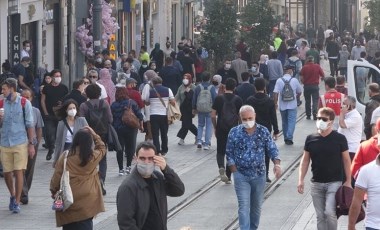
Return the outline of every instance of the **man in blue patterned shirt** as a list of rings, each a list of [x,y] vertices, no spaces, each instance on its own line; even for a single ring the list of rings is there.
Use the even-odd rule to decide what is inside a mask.
[[[239,112],[242,124],[232,128],[228,136],[226,148],[227,163],[233,175],[235,187],[235,191],[238,199],[239,208],[238,212],[239,216],[239,224],[241,230],[247,230],[258,229],[266,181],[266,177],[265,154],[268,154],[274,163],[274,173],[277,179],[281,174],[280,160],[278,150],[267,128],[255,122],[255,110],[250,105],[245,105],[240,108]]]

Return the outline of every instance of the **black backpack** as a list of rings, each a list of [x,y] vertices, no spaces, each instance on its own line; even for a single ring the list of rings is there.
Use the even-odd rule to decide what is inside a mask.
[[[234,95],[234,97],[230,100],[229,101],[225,95],[224,96],[224,103],[222,108],[220,122],[219,121],[218,127],[222,129],[223,130],[228,131],[239,124],[239,115],[235,105],[236,97],[238,97]]]
[[[101,99],[99,101],[99,105],[94,106],[88,101],[84,103],[88,106],[88,111],[85,117],[89,126],[99,135],[103,135],[108,133],[109,127],[109,119],[106,117],[108,116],[107,111],[105,106],[103,106],[105,100]]]
[[[285,85],[284,86],[282,90],[281,95],[282,101],[289,102],[289,101],[293,101],[295,99],[294,92],[290,84],[290,82],[292,79],[291,77],[289,81],[286,81],[283,77],[281,78]]]

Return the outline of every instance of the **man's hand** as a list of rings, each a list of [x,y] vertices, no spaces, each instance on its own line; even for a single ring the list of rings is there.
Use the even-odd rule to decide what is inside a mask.
[[[237,171],[236,165],[232,165],[228,167],[230,167],[230,170],[232,173]]]
[[[273,170],[273,171],[275,175],[276,179],[279,179],[282,173],[281,166],[279,164],[275,164]]]
[[[304,181],[299,181],[298,184],[297,188],[298,192],[298,193],[303,194],[304,192]]]
[[[273,134],[273,137],[272,137],[275,142],[278,138],[278,134]]]
[[[33,159],[35,155],[35,149],[34,145],[28,144],[28,154],[30,159]]]
[[[351,181],[350,180],[346,180],[346,182],[342,185],[350,188],[352,188],[351,183]]]
[[[164,157],[162,156],[155,156],[153,157],[153,161],[157,167],[158,165],[162,171],[165,170],[167,163],[166,165],[166,161]]]

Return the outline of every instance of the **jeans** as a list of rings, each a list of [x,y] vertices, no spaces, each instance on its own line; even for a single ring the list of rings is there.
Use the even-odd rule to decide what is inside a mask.
[[[190,110],[190,113],[182,113],[182,118],[181,116],[182,124],[182,125],[180,129],[177,134],[177,138],[178,137],[181,139],[185,139],[185,137],[187,136],[188,130],[196,136],[197,136],[197,128],[192,122],[193,117]]]
[[[305,104],[305,108],[306,116],[310,118],[311,114],[315,117],[316,117],[318,108],[319,92],[319,86],[317,85],[304,85],[304,90]],[[311,101],[312,103],[312,108],[311,105]]]
[[[296,124],[297,112],[297,108],[293,109],[289,109],[281,111],[280,110],[282,121],[282,125],[284,140],[293,140],[293,135],[295,128]]]
[[[336,75],[338,75],[338,59],[333,59],[329,58],[330,70],[330,75],[334,77]]]
[[[89,219],[79,221],[63,225],[62,228],[64,230],[79,230],[77,229],[84,230],[92,230],[93,228],[93,218],[89,218]]]
[[[44,116],[44,122],[45,134],[46,134],[45,138],[45,142],[49,150],[49,151],[54,152],[55,146],[56,136],[56,132],[58,124],[58,122],[57,118],[53,115],[48,115],[50,116]]]
[[[229,131],[230,130],[226,131],[218,129],[217,129],[216,133],[217,149],[217,153],[216,157],[218,166],[218,168],[224,168],[226,169],[226,175],[230,180],[231,178],[231,172],[229,167],[227,166],[225,167],[225,163],[226,145],[227,142]]]
[[[237,171],[233,173],[234,181],[234,186],[238,201],[238,205],[239,225],[241,230],[254,230],[258,229],[263,201],[266,181],[266,177],[267,176],[263,175],[257,178],[249,178]]]
[[[121,130],[117,130],[118,138],[121,145],[122,149],[121,151],[117,151],[117,161],[119,169],[120,170],[124,169],[123,168],[123,154],[125,151],[126,158],[127,156],[127,161],[126,165],[127,167],[131,166],[132,161],[136,148],[136,141],[138,130],[136,129],[119,129]]]
[[[206,128],[205,135],[205,140],[203,143],[205,145],[211,145],[211,140],[213,128],[211,118],[211,113],[198,113],[198,124],[197,139],[197,143],[202,143],[203,132],[204,127]]]
[[[337,230],[336,204],[335,195],[338,189],[342,184],[341,180],[336,182],[323,183],[311,182],[311,195],[317,218],[317,230]]]
[[[152,132],[153,143],[159,153],[166,154],[168,151],[168,119],[166,115],[150,115],[151,130]],[[161,134],[161,146],[160,144],[159,138]]]
[[[268,94],[273,100],[273,91],[275,87],[275,85],[277,80],[271,80],[269,81],[268,90]]]

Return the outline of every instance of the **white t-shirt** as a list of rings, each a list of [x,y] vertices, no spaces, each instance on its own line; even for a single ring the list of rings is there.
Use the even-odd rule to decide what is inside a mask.
[[[150,85],[149,84],[145,84],[144,86],[141,95],[142,93],[142,99],[143,101],[147,101],[149,102],[149,96]],[[149,105],[145,105],[144,110],[144,121],[150,121],[150,107]],[[148,98],[147,100],[144,99],[147,98]]]
[[[356,187],[366,190],[367,194],[367,203],[365,225],[366,227],[375,228],[379,228],[380,224],[380,175],[380,170],[379,155],[375,160],[362,167],[359,172],[358,177],[355,184]]]
[[[108,97],[107,94],[105,87],[101,84],[97,82],[96,83],[101,89],[101,94],[100,99],[106,99]]]
[[[362,135],[363,125],[363,121],[361,116],[359,112],[355,109],[350,111],[345,115],[344,121],[346,125],[347,128],[343,128],[339,127],[338,132],[342,134],[346,137],[348,144],[348,148],[349,152],[351,152],[356,153],[356,152],[359,147]]]
[[[380,119],[380,107],[379,107],[375,109],[372,113],[370,124],[372,125],[375,124],[378,119],[379,117]]]
[[[69,130],[67,130],[65,141],[65,143],[72,143],[73,137],[73,136]],[[71,131],[75,130],[73,129],[75,128],[70,126]]]

